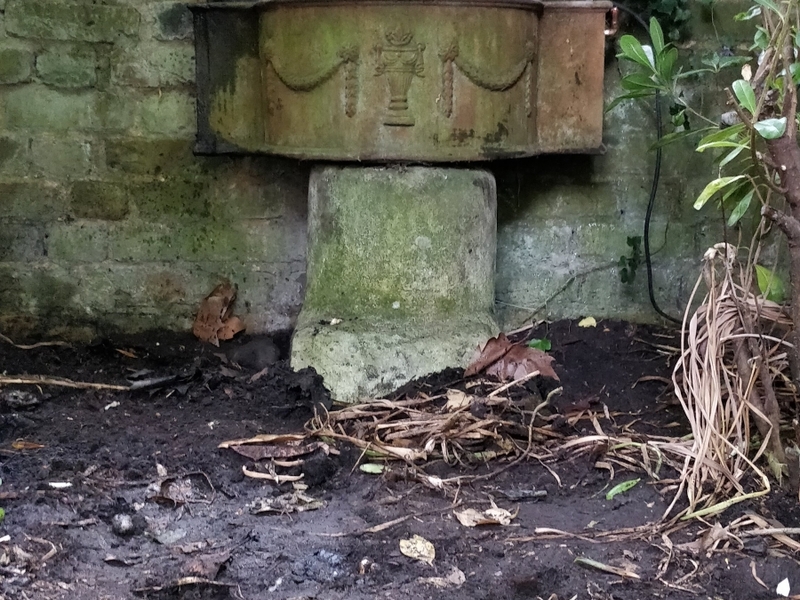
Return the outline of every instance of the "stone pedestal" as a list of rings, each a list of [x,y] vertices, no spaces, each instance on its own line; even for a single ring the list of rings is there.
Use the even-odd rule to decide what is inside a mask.
[[[412,379],[449,367],[466,366],[478,345],[499,331],[493,315],[496,238],[496,189],[494,177],[484,170],[424,167],[340,167],[324,166],[313,169],[309,189],[309,241],[306,297],[292,342],[292,367],[312,366],[322,375],[335,400],[351,402],[389,392]]]

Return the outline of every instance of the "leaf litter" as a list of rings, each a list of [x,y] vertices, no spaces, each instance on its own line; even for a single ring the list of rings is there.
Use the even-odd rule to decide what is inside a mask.
[[[426,461],[443,457],[440,443],[429,450],[428,442],[438,429],[416,432],[416,437],[396,436],[389,441],[386,431],[405,431],[426,426],[426,420],[439,420],[441,441],[452,448],[453,464],[467,464],[472,457],[480,464],[499,459],[507,464],[521,458],[539,460],[544,465],[581,456],[597,459],[595,465],[603,463],[646,475],[665,490],[674,489],[675,480],[666,479],[663,469],[680,467],[687,454],[687,445],[674,438],[655,436],[645,438],[623,428],[621,433],[608,434],[600,427],[599,418],[614,417],[607,409],[598,413],[592,405],[577,407],[567,416],[571,425],[581,421],[590,422],[596,433],[588,435],[568,435],[557,425],[559,417],[539,404],[521,400],[521,390],[533,382],[525,378],[538,369],[518,371],[515,366],[510,385],[501,385],[486,394],[487,381],[480,378],[467,383],[464,389],[448,389],[439,394],[422,394],[396,402],[380,399],[329,413],[323,411],[309,423],[311,431],[293,436],[259,436],[231,441],[226,447],[256,462],[268,461],[275,473],[309,452],[316,452],[347,436],[348,420],[381,421],[384,416],[391,416],[383,425],[399,420],[408,421],[397,428],[367,428],[358,434],[365,457],[401,465],[396,471],[406,471],[412,478],[421,476]],[[689,555],[706,554],[740,548],[742,538],[764,536],[797,551],[799,545],[791,536],[799,533],[792,528],[773,527],[763,518],[749,514],[725,526],[715,523],[687,544],[668,544],[669,536],[682,525],[677,523],[643,526],[613,531],[585,531],[579,534],[546,527],[535,527],[534,536],[510,538],[516,541],[573,538],[594,542],[636,538],[645,539],[661,531],[663,547]],[[469,478],[440,479],[431,475],[426,478],[432,487],[458,493],[458,486]],[[330,437],[312,427],[317,423],[327,423],[333,414],[337,428]],[[303,489],[291,494],[301,501],[265,511],[284,514],[292,512],[292,504],[302,504]],[[355,533],[368,533],[381,531],[408,518],[403,517]],[[465,413],[481,426],[471,430],[452,416]],[[621,567],[613,560],[609,567],[620,569],[619,576],[632,578],[635,571]],[[202,577],[183,579],[180,585],[202,583]],[[511,444],[504,452],[497,437],[510,440]],[[470,435],[473,431],[482,434],[483,447]],[[489,363],[473,377],[481,378],[486,375]],[[421,442],[422,453],[413,454],[416,441]],[[451,428],[461,436],[448,437]],[[501,424],[496,429],[485,421]],[[172,497],[175,506],[183,499]],[[434,585],[433,579],[418,582]],[[396,446],[396,453],[386,450]],[[496,360],[507,357],[508,351]],[[411,456],[418,457],[409,464]],[[460,578],[452,571],[457,582]]]

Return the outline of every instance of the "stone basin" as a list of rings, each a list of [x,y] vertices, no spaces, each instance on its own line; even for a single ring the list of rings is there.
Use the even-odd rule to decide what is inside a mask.
[[[596,151],[601,145],[605,13],[612,5],[606,1],[488,0],[272,0],[255,2],[213,2],[194,6],[198,89],[198,132],[196,150],[201,153],[273,154],[350,163],[315,165],[309,184],[308,264],[305,299],[292,339],[292,367],[315,367],[336,400],[351,402],[389,392],[412,379],[450,367],[466,367],[478,344],[499,332],[493,313],[496,238],[496,182],[488,170],[465,167],[464,162],[552,153]],[[390,165],[357,165],[357,160],[399,164]],[[460,161],[461,166],[431,164]]]
[[[604,24],[609,1],[483,0],[272,0],[259,2],[212,2],[194,6],[198,54],[198,151],[204,153],[267,153],[314,159],[394,161],[475,161],[549,153],[595,151],[601,146]]]

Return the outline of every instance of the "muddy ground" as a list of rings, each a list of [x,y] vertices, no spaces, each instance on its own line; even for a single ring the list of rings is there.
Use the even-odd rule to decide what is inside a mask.
[[[45,375],[128,386],[132,378],[179,377],[162,387],[140,391],[78,390],[54,386],[6,386],[0,388],[0,504],[5,510],[0,543],[0,599],[244,598],[577,599],[618,600],[706,598],[773,599],[777,584],[786,577],[800,589],[800,567],[787,551],[759,537],[713,556],[676,552],[663,575],[657,577],[666,555],[660,535],[609,542],[591,540],[592,534],[657,522],[672,497],[646,481],[609,501],[604,497],[611,485],[638,475],[618,469],[610,483],[608,471],[595,468],[596,455],[523,462],[492,478],[463,486],[457,494],[460,507],[487,508],[493,498],[499,507],[520,511],[510,526],[463,527],[452,515],[453,497],[405,479],[368,475],[354,468],[362,451],[340,444],[338,454],[315,453],[304,465],[306,494],[324,503],[318,510],[289,514],[252,514],[254,506],[293,488],[244,476],[242,467],[258,470],[251,460],[218,446],[222,441],[259,434],[302,431],[315,406],[328,400],[318,377],[311,372],[292,373],[285,360],[287,337],[276,339],[284,358],[256,381],[249,381],[258,364],[239,371],[219,357],[220,350],[183,336],[159,335],[100,342],[89,346],[19,349],[0,341],[0,370],[5,375]],[[618,431],[628,423],[643,434],[685,432],[682,412],[657,378],[635,384],[642,376],[671,376],[670,354],[657,346],[678,346],[676,333],[605,321],[595,328],[579,328],[573,321],[541,326],[535,335],[549,338],[564,392],[552,401],[551,415],[593,410],[605,431]],[[776,491],[767,501],[736,507],[735,515],[752,510],[788,527],[798,525],[796,502]],[[433,544],[437,553],[431,565],[403,556],[398,543],[418,533]],[[504,463],[454,468],[440,463],[427,466],[437,476],[488,474]],[[581,556],[637,573],[638,580],[589,569],[574,562]],[[427,393],[438,393],[444,385],[463,386],[459,372],[448,372],[416,386]],[[466,581],[441,590],[424,579],[449,576],[457,568]],[[579,536],[527,541],[538,528],[556,528]],[[546,490],[545,498],[509,501],[503,491]],[[565,418],[560,426],[575,435],[594,431],[588,418],[571,425]],[[694,540],[702,529],[695,525],[671,536],[675,544]],[[368,528],[412,513],[413,517],[377,533],[363,533]]]

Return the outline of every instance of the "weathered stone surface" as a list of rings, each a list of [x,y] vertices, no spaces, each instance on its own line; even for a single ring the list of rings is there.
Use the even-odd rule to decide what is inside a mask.
[[[128,189],[118,184],[92,181],[83,181],[74,183],[70,192],[70,215],[79,219],[98,219],[108,221],[117,221],[125,218],[129,212],[129,206]]]
[[[0,136],[0,175],[15,177],[23,177],[27,175],[28,171],[27,150],[25,140],[20,137],[5,135],[7,136]]]
[[[137,184],[128,184],[126,192],[137,208],[137,213],[143,220],[157,222],[167,219],[171,221],[180,220],[191,220],[206,219],[210,216],[207,198],[208,189],[206,183],[200,180],[186,179],[172,179],[165,181],[153,181],[149,183]]]
[[[464,316],[456,315],[443,320],[390,319],[368,316],[344,320],[336,325],[325,325],[318,319],[312,323],[313,317],[304,309],[292,340],[292,366],[296,369],[311,365],[321,374],[335,401],[354,403],[361,399],[378,397],[394,390],[412,379],[453,367],[467,367],[479,344],[497,334],[497,325],[489,314]]]
[[[274,223],[246,224],[237,223],[223,224],[209,220],[182,222],[173,220],[168,223],[130,220],[118,224],[114,229],[109,258],[117,261],[135,263],[139,262],[188,261],[208,263],[247,263],[251,262],[270,263],[285,259],[283,249],[286,242],[286,232]]]
[[[0,84],[13,84],[26,82],[30,80],[31,76],[31,67],[33,60],[33,54],[29,50],[13,48],[0,48]]]
[[[24,219],[46,221],[54,220],[64,215],[63,189],[59,185],[51,183],[31,183],[16,182],[12,183],[0,183],[0,217],[14,217]]]
[[[31,174],[37,177],[41,177],[52,180],[62,180],[66,181],[87,176],[91,173],[96,161],[95,144],[90,140],[82,138],[76,138],[60,136],[42,135],[30,139]]]
[[[37,75],[42,82],[52,86],[69,88],[92,87],[97,83],[97,60],[94,49],[85,45],[58,45],[50,47],[36,57],[36,69]]]
[[[204,160],[192,154],[192,141],[187,139],[172,139],[168,138],[148,139],[137,137],[124,138],[109,138],[105,142],[106,166],[113,171],[130,174],[159,176],[166,175],[184,175],[188,173],[198,171]]]
[[[460,311],[491,310],[494,292],[493,281],[496,232],[495,215],[496,196],[494,178],[485,171],[476,170],[415,167],[405,168],[346,168],[324,167],[312,171],[309,193],[309,268],[306,307],[332,312],[331,317],[368,312],[386,315],[454,314]]]
[[[41,260],[44,256],[44,232],[42,227],[36,222],[19,219],[12,219],[0,218],[0,263],[7,263],[17,261],[26,262]]]
[[[196,126],[195,99],[185,92],[174,91],[145,95],[138,106],[140,127],[146,134],[162,136],[184,136],[188,137],[194,133]]]
[[[47,249],[48,258],[69,264],[86,263],[96,263],[106,260],[108,253],[108,225],[102,222],[92,221],[55,222],[48,227]]]
[[[90,93],[65,93],[37,85],[29,85],[1,91],[4,108],[2,115],[5,129],[23,129],[39,131],[62,131],[74,129],[88,129],[98,125],[94,109],[96,98]]]
[[[7,89],[0,89],[0,126],[9,130],[27,130],[39,132],[88,131],[102,131],[108,134],[116,132],[125,132],[133,127],[140,98],[133,92],[100,92],[92,90],[69,91],[56,89],[36,83]]]
[[[159,3],[155,5],[156,12],[157,31],[155,35],[157,39],[167,40],[186,39],[191,37],[193,30],[193,20],[192,15],[185,4],[173,3]]]
[[[492,315],[496,240],[496,191],[494,177],[482,170],[421,167],[394,168],[319,167],[313,170],[309,187],[309,240],[307,286],[304,304],[292,342],[292,365],[296,368],[312,365],[324,378],[335,399],[351,403],[362,397],[384,393],[410,380],[449,367],[465,366],[478,344],[496,333],[497,327]],[[340,324],[324,326],[333,319],[341,319]]]
[[[79,332],[90,322],[99,327],[134,331],[158,327],[187,330],[200,300],[225,276],[239,284],[238,310],[252,332],[291,327],[296,323],[305,287],[306,218],[309,164],[268,157],[196,157],[191,153],[195,130],[190,50],[191,25],[184,2],[0,0],[0,38],[13,55],[0,98],[0,330],[45,332],[69,322]],[[649,148],[655,139],[652,105],[629,101],[605,115],[606,154],[592,157],[568,156],[490,163],[499,183],[499,235],[497,247],[496,305],[502,324],[510,329],[541,306],[540,318],[591,316],[658,320],[648,301],[644,264],[632,285],[621,283],[616,263],[628,250],[626,237],[641,235],[655,160]],[[722,237],[713,205],[699,213],[690,204],[714,172],[711,153],[696,154],[689,142],[665,148],[652,232],[655,290],[661,306],[676,316],[696,279],[699,255]],[[359,334],[347,322],[337,343],[333,327],[308,342],[369,355],[369,350],[350,343]],[[734,37],[723,11],[735,12],[744,0],[716,0],[713,19],[725,44]],[[705,79],[686,93],[700,95],[711,115],[721,99],[705,90],[715,82]],[[412,332],[397,341],[400,366],[419,348]],[[606,69],[606,101],[620,92],[617,66]],[[708,9],[696,4],[697,31],[712,32]],[[703,53],[719,49],[717,38],[697,41],[696,65]],[[438,211],[439,193],[431,191],[428,218]],[[390,366],[391,378],[414,369]],[[419,269],[420,282],[433,275],[426,266]],[[99,16],[94,25],[82,25],[85,15]],[[354,223],[364,223],[370,216],[357,214]],[[433,72],[424,82],[439,85]],[[358,369],[357,353],[347,368]],[[442,329],[436,335],[459,335]],[[365,289],[356,279],[355,292]],[[159,92],[151,86],[172,86]]]
[[[121,48],[115,52],[114,58],[111,62],[112,68],[112,74],[111,81],[117,85],[140,87],[162,87],[192,84],[195,79],[194,48],[190,43],[141,43],[133,52],[128,48]]]
[[[98,4],[85,2],[77,3],[54,0],[7,0],[5,11],[7,32],[20,37],[95,42],[113,42],[120,36],[135,36],[138,31],[140,16],[138,11],[131,6]]]

